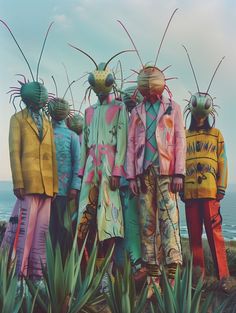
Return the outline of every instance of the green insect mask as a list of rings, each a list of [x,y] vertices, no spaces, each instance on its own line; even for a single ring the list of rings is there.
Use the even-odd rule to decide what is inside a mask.
[[[35,82],[31,82],[23,84],[20,90],[20,92],[22,100],[29,109],[30,107],[33,111],[37,111],[39,110],[45,106],[48,100],[48,94],[47,90],[42,83],[41,83],[34,81]]]
[[[83,123],[84,119],[82,115],[78,113],[73,114],[75,115],[70,116],[67,120],[67,124],[68,128],[75,132],[76,134],[80,135],[82,133],[83,127]]]
[[[26,107],[34,111],[38,111],[44,107],[49,99],[51,98],[51,94],[48,93],[44,85],[38,81],[39,67],[41,59],[44,49],[48,34],[53,23],[50,24],[45,37],[38,62],[37,67],[36,79],[35,79],[28,61],[25,56],[15,37],[10,29],[6,23],[2,20],[0,20],[1,23],[7,28],[16,44],[20,51],[28,67],[33,81],[29,82],[24,75],[18,75],[23,77],[23,81],[18,81],[21,87],[10,87],[10,91],[7,93],[10,93],[10,101],[14,106],[16,111],[15,102],[17,98],[21,99],[19,104],[21,108],[21,101],[25,102]]]
[[[214,105],[213,100],[209,93],[208,93],[216,73],[224,58],[224,57],[221,59],[216,68],[211,79],[208,87],[206,92],[200,92],[199,86],[197,80],[193,66],[188,52],[185,46],[183,46],[187,55],[190,66],[194,77],[198,92],[192,95],[191,96],[190,100],[186,100],[188,103],[186,107],[185,106],[184,114],[186,115],[185,120],[185,125],[187,120],[187,119],[190,114],[194,117],[195,120],[203,119],[203,120],[211,116],[213,120],[213,122],[212,127],[215,123],[215,114],[217,113],[215,109],[216,105]]]
[[[65,99],[57,97],[49,101],[47,106],[48,108],[48,112],[52,118],[52,119],[56,121],[60,121],[64,120],[69,116],[70,112],[70,108],[69,104]]]
[[[208,115],[212,113],[214,109],[213,106],[213,101],[212,97],[208,94],[204,93],[198,93],[198,92],[191,96],[189,105],[190,107],[191,114],[197,119],[202,118],[200,119],[204,119],[208,117]]]
[[[98,97],[99,96],[105,96],[109,94],[112,90],[114,86],[115,81],[114,76],[111,70],[107,67],[105,63],[101,63],[98,65],[98,69],[88,75],[88,81],[92,89]]]

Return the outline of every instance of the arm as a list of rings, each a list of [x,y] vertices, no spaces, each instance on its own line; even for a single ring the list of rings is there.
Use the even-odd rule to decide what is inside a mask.
[[[78,175],[81,177],[83,177],[84,173],[87,156],[87,151],[88,135],[88,131],[86,123],[86,111],[85,109],[85,114],[83,124],[82,137],[82,141],[80,155],[79,168]]]
[[[224,139],[220,131],[219,130],[218,139],[217,150],[218,164],[217,183],[217,194],[221,194],[224,196],[226,188],[227,188],[228,172],[227,158],[226,153]]]
[[[21,129],[19,121],[16,116],[12,116],[10,121],[9,140],[10,163],[11,167],[14,191],[16,189],[24,189],[24,185],[22,172],[21,161],[21,152],[22,140]]]
[[[116,150],[114,166],[112,172],[112,176],[119,176],[119,177],[124,175],[124,166],[126,153],[127,141],[128,118],[125,106],[123,105],[120,110],[119,113],[117,128],[117,139]]]
[[[127,175],[127,179],[134,179],[136,178],[135,163],[135,129],[136,113],[134,108],[131,113],[129,125],[128,134],[128,139],[127,154],[126,159],[127,169],[126,171]]]
[[[72,179],[70,189],[73,189],[80,190],[81,185],[81,181],[78,175],[79,169],[80,148],[79,140],[79,136],[74,133],[72,133],[71,142],[71,146],[72,164]]]

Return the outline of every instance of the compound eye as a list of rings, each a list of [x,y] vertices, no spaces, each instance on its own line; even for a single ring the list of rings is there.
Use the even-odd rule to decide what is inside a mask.
[[[191,100],[191,104],[193,108],[196,108],[197,106],[197,100],[196,96],[192,96]]]
[[[88,77],[88,81],[91,86],[94,87],[95,87],[95,78],[93,73],[90,73]]]
[[[106,78],[105,82],[105,86],[108,87],[112,86],[114,83],[114,78],[112,74],[110,73],[109,73]]]
[[[205,103],[205,109],[208,110],[212,105],[212,100],[211,99],[207,99]]]

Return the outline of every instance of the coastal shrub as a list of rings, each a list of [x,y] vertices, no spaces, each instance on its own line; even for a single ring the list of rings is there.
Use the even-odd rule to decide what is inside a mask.
[[[16,262],[11,260],[10,260],[8,251],[9,250],[5,249],[0,251],[0,312],[3,313],[18,313],[22,303],[23,297],[22,293],[18,293],[17,290],[17,286],[18,286],[17,282],[18,280],[16,275],[15,274]]]
[[[78,252],[77,244],[75,239],[71,252],[63,263],[61,250],[58,244],[54,251],[49,237],[46,244],[46,266],[43,270],[43,281],[38,291],[32,280],[26,279],[26,281],[33,298],[36,296],[36,302],[40,309],[40,313],[66,313],[91,312],[93,311],[92,307],[98,304],[104,300],[104,297],[98,293],[98,287],[103,276],[110,261],[113,249],[109,251],[103,263],[99,269],[96,268],[95,263],[97,256],[98,247],[96,242],[94,243],[91,254],[84,273],[81,273],[81,262],[85,246],[85,242],[80,252]]]
[[[146,303],[147,293],[147,286],[144,286],[139,295],[137,295],[132,271],[131,264],[126,255],[125,259],[123,272],[117,269],[115,276],[113,277],[109,274],[109,289],[106,295],[107,303],[112,313],[142,313]]]
[[[175,276],[175,283],[174,288],[172,288],[166,274],[164,270],[162,274],[163,278],[162,285],[162,292],[157,289],[155,285],[154,286],[156,302],[150,304],[151,313],[207,313],[213,301],[214,294],[210,293],[205,300],[202,300],[203,282],[202,278],[199,279],[196,286],[194,288],[192,281],[193,266],[192,265],[192,260],[190,258],[182,272],[182,274],[178,266]],[[213,313],[222,313],[227,303],[227,301],[219,306]]]

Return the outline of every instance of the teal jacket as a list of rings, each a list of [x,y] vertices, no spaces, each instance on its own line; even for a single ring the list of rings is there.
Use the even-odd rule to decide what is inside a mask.
[[[81,183],[80,179],[78,175],[79,167],[80,149],[79,136],[72,131],[66,126],[65,121],[58,121],[60,122],[53,121],[54,137],[56,149],[56,154],[58,173],[58,188],[59,190],[58,195],[63,196],[67,196],[69,189],[75,189],[80,190]]]

